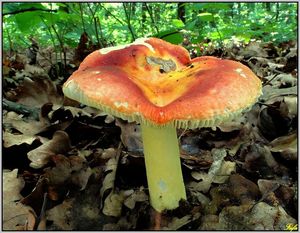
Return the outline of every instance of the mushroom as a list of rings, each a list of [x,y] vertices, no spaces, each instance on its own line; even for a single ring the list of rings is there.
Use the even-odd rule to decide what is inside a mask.
[[[187,50],[180,46],[174,45],[156,38],[141,38],[130,44],[120,46],[105,48],[95,51],[86,57],[78,69],[72,75],[63,86],[63,91],[66,96],[82,103],[102,110],[109,114],[119,117],[130,122],[135,121],[141,124],[147,179],[151,205],[158,212],[177,208],[181,199],[186,200],[186,193],[181,169],[180,156],[176,128],[186,128],[211,127],[233,118],[250,107],[256,102],[262,91],[261,82],[249,68],[237,62],[208,56],[191,59]]]

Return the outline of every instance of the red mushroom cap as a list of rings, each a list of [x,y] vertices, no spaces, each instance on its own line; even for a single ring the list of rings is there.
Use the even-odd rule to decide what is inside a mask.
[[[140,39],[131,44],[101,49],[94,52],[87,56],[78,69],[68,80],[63,87],[64,94],[68,97],[90,106],[97,108],[126,120],[161,126],[172,124],[177,127],[184,128],[195,128],[205,126],[214,126],[233,117],[255,103],[262,92],[261,82],[249,68],[237,62],[229,60],[224,60],[208,56],[195,58],[191,60],[188,51],[182,47],[154,38]]]

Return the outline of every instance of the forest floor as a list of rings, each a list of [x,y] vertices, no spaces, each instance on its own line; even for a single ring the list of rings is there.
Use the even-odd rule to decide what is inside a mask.
[[[149,201],[142,145],[139,125],[115,118],[93,108],[85,106],[64,97],[61,89],[62,85],[80,63],[82,57],[92,51],[84,50],[79,45],[77,50],[68,50],[66,64],[53,62],[53,48],[40,48],[35,59],[25,54],[4,52],[3,69],[3,110],[2,114],[3,130],[3,149],[2,153],[3,171],[3,229],[8,230],[145,230],[153,228],[153,213]],[[238,61],[248,66],[263,82],[263,94],[251,110],[233,121],[214,128],[204,128],[192,130],[178,130],[182,167],[187,193],[187,201],[181,204],[177,210],[164,212],[161,221],[161,229],[166,230],[296,230],[298,215],[298,196],[297,129],[298,125],[297,96],[297,68],[298,62],[296,42],[291,41],[277,45],[255,41],[247,45],[232,44],[221,48],[198,46],[202,49],[203,55],[210,55]],[[210,172],[213,166],[216,173]]]

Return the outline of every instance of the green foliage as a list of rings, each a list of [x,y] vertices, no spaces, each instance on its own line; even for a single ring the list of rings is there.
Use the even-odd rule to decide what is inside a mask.
[[[181,33],[176,29],[169,29],[171,30],[167,30],[162,32],[155,35],[154,36],[158,38],[160,38],[164,40],[174,44],[178,44],[182,42],[184,38],[182,33]]]
[[[91,42],[99,47],[130,42],[139,37],[155,36],[175,44],[182,43],[186,36],[193,45],[208,40],[220,46],[231,40],[236,40],[247,42],[253,39],[278,43],[284,41],[297,39],[297,3],[277,2],[267,6],[266,3],[226,3],[212,2],[184,3],[185,19],[178,18],[178,3],[159,3],[155,2],[147,3],[137,2],[117,3],[72,3],[68,2],[62,3],[39,3],[27,2],[23,3],[5,2],[3,6],[3,46],[4,50],[10,49],[15,50],[22,49],[29,46],[30,42],[29,37],[33,35],[41,46],[52,46],[58,51],[62,51],[64,47],[76,47],[83,32],[87,33]]]

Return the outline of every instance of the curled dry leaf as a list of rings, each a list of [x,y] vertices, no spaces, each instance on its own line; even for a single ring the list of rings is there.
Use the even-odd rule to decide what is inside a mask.
[[[22,197],[20,192],[23,188],[25,184],[24,180],[18,177],[18,170],[16,169],[12,171],[3,171],[3,201],[2,205],[3,209],[3,230],[9,230],[11,231],[23,229],[24,231],[26,227],[25,225],[28,220],[32,215],[31,213],[35,213],[31,207],[23,205],[22,203],[18,202]]]
[[[120,212],[120,204],[122,207],[122,202],[125,198],[121,195],[123,194],[118,194],[114,192],[114,184],[116,176],[116,172],[118,165],[120,154],[121,153],[118,152],[114,153],[114,157],[111,157],[106,164],[106,167],[104,171],[106,175],[103,181],[102,186],[100,190],[100,196],[102,200],[101,203],[101,207],[103,211],[103,213],[109,216],[119,216]],[[109,192],[108,196],[106,196],[108,191]],[[111,201],[115,199],[115,202]],[[112,152],[110,152],[111,156]]]
[[[201,182],[195,182],[193,181],[188,184],[188,188],[194,191],[201,191],[205,193],[206,192],[210,189],[211,184],[216,181],[218,183],[221,181],[226,181],[233,170],[230,170],[236,166],[229,165],[228,163],[224,163],[224,157],[226,156],[226,152],[225,149],[213,149],[212,152],[214,162],[212,164],[208,172],[209,173],[201,172],[192,172],[191,175],[197,180]],[[222,170],[221,168],[223,164],[224,168]],[[224,169],[226,174],[224,176]],[[219,175],[219,178],[215,178],[218,177]],[[226,169],[227,166],[227,171]]]
[[[7,97],[8,99],[28,106],[35,107],[40,107],[46,103],[51,103],[55,104],[60,105],[63,103],[63,95],[58,93],[59,92],[56,86],[50,79],[42,78],[31,79],[29,78],[25,78],[22,84],[16,89],[14,93],[12,91]]]
[[[143,146],[141,136],[141,131],[140,126],[135,123],[128,123],[122,120],[118,119],[117,119],[115,124],[121,128],[121,138],[122,142],[127,149],[132,152],[138,151],[142,151],[143,150]]]
[[[269,147],[271,152],[279,152],[283,158],[284,158],[288,160],[292,160],[296,161],[298,157],[297,154],[298,150],[297,149],[297,135],[296,133],[292,133],[292,134],[285,136],[279,137],[270,142]]]
[[[40,168],[44,166],[48,163],[51,156],[53,155],[66,153],[71,147],[69,137],[67,133],[63,131],[56,131],[54,134],[52,139],[39,147],[27,153],[29,160],[31,160],[30,166],[34,168]]]

